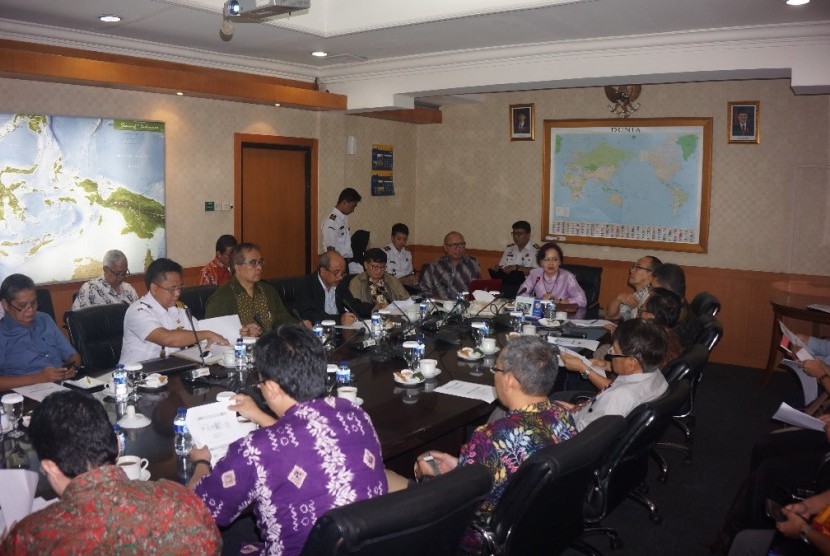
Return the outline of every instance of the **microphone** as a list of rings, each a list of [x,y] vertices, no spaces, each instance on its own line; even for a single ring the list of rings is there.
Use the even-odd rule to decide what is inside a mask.
[[[298,320],[298,324],[302,324],[303,320],[304,320],[299,311],[295,308],[297,307],[290,306],[287,307],[289,313]],[[256,323],[259,324],[259,322]]]
[[[472,318],[477,318],[489,307],[494,305],[499,298],[499,296],[494,296],[493,300],[492,300],[479,310]]]
[[[366,332],[371,336],[371,331],[368,326],[363,319],[360,318],[359,314],[351,305],[345,298],[342,301],[343,306],[356,316],[358,320],[362,325]]]
[[[535,289],[539,282],[541,278],[541,275],[538,275],[531,289],[526,289],[526,287],[522,286],[517,294],[517,296],[519,296],[530,291],[534,291],[535,293]]]
[[[264,324],[259,315],[255,314],[254,313],[253,318],[253,319],[263,332],[264,332],[265,328]]]
[[[202,348],[197,332],[196,332],[191,310],[188,306],[182,303],[184,309],[192,330],[193,332],[202,366],[205,366],[205,357],[206,353],[202,349]]]
[[[383,294],[384,298],[387,300],[388,304],[396,308],[403,316],[407,322],[407,326],[404,335],[413,327],[413,323],[406,313],[396,302],[388,291],[384,291]]]

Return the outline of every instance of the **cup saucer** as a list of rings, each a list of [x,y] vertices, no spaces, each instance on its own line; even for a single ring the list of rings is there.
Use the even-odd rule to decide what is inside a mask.
[[[146,469],[142,469],[141,474],[138,480],[145,481],[149,480],[151,476],[151,475],[150,471]]]

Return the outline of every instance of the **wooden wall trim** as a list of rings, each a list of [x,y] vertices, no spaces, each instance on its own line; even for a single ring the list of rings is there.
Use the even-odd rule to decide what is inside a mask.
[[[438,109],[433,109],[418,107],[412,109],[390,110],[381,110],[369,112],[364,112],[349,114],[351,115],[392,121],[404,123],[419,124],[438,124],[442,123],[442,112]]]
[[[0,40],[0,76],[51,81],[171,94],[181,91],[189,96],[258,104],[280,104],[286,107],[317,110],[346,110],[347,96],[315,90],[312,84],[278,78],[126,56],[105,54],[18,41]]]

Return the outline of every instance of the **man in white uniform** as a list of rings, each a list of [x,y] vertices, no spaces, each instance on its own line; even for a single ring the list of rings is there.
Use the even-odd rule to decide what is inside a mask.
[[[536,255],[539,248],[537,244],[530,242],[531,226],[527,221],[517,221],[512,226],[512,235],[514,243],[508,245],[499,262],[498,268],[505,272],[520,271],[526,276],[533,268],[537,268]]]
[[[362,198],[354,188],[346,188],[340,194],[337,203],[327,218],[323,220],[321,227],[324,249],[328,251],[336,251],[349,263],[353,256],[348,218],[348,215],[352,214]]]
[[[183,305],[177,302],[182,289],[182,267],[173,261],[165,258],[159,258],[150,264],[145,273],[145,282],[149,292],[130,306],[125,313],[123,343],[119,363],[124,364],[134,363],[162,356],[195,343],[194,333]],[[199,340],[208,340],[208,348],[211,344],[228,345],[228,341],[217,333],[206,330],[199,330],[198,320],[192,319]]]
[[[409,230],[405,224],[401,223],[397,223],[392,227],[391,242],[384,248],[387,258],[387,272],[398,278],[401,283],[405,285],[416,285],[418,280],[412,264],[412,254],[406,248],[408,240]]]

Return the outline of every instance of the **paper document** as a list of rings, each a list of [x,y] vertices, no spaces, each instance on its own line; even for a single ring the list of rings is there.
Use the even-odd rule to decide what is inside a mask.
[[[223,401],[187,408],[186,423],[193,440],[193,445],[197,447],[207,446],[211,453],[213,463],[225,455],[231,443],[243,437],[257,427],[251,422],[239,423],[236,413],[228,409],[228,402]]]
[[[804,394],[804,400],[805,406],[808,405],[818,397],[818,381],[816,378],[809,375],[804,371],[799,362],[787,359],[783,359],[780,364],[793,371],[799,380]]]
[[[772,418],[790,425],[809,430],[824,431],[824,422],[795,409],[783,402],[782,402],[778,409],[772,417]]]
[[[471,399],[481,400],[487,403],[492,403],[496,398],[495,391],[493,386],[467,382],[456,380],[452,380],[445,384],[434,389],[434,392],[441,393]]]
[[[795,334],[779,320],[779,326],[783,335],[780,347],[786,351],[793,354],[800,361],[810,360],[814,359],[813,355],[799,337]]]
[[[12,389],[16,392],[35,401],[41,402],[49,395],[53,393],[67,390],[67,388],[59,384],[49,382],[17,387]]]
[[[820,311],[827,313],[830,313],[830,305],[818,304],[812,304],[807,306],[808,310],[809,309]]]
[[[224,346],[214,345],[208,350],[208,354],[204,359],[204,364],[211,365],[218,363],[222,359],[224,352],[232,352],[234,351],[232,346]],[[172,353],[171,355],[181,358],[199,363],[203,362],[200,356],[201,347],[195,345],[188,348]]]
[[[560,353],[563,353],[579,358],[587,368],[606,379],[606,372],[604,369],[593,366],[590,361],[582,355],[563,346],[560,346]]]
[[[407,309],[416,303],[410,298],[406,299],[392,302],[383,309],[388,310],[391,315],[400,315],[404,313]]]
[[[200,320],[196,330],[210,330],[222,336],[233,346],[240,335],[241,322],[237,314]],[[213,350],[213,345],[209,349]]]
[[[20,521],[33,511],[33,500],[38,481],[38,473],[29,470],[19,469],[2,469],[0,473],[0,518],[6,526]],[[0,532],[6,527],[4,525]]]
[[[561,347],[566,347],[580,349],[587,349],[591,351],[595,351],[599,345],[599,341],[580,338],[567,338],[551,336],[548,336],[548,342]]]
[[[568,320],[569,324],[580,327],[596,327],[600,328],[612,323],[611,321],[603,319],[572,319]]]

